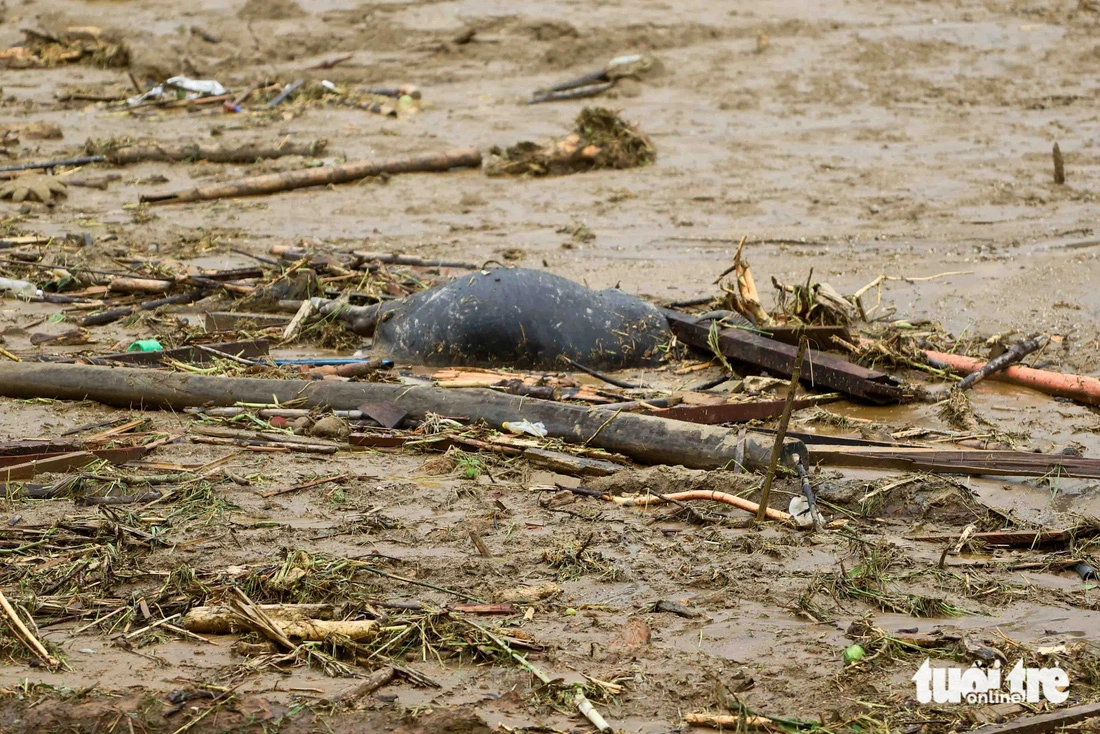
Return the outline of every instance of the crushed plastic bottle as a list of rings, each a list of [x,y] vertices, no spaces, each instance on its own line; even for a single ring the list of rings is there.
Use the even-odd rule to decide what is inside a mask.
[[[788,510],[797,524],[801,528],[809,528],[814,526],[814,519],[810,505],[804,496],[798,495],[791,499]]]
[[[43,296],[43,291],[31,283],[26,281],[9,279],[0,277],[0,293],[21,298],[39,298]]]
[[[526,434],[534,436],[538,438],[545,438],[548,434],[547,430],[542,422],[532,423],[526,420],[516,421],[505,422],[501,425],[506,431],[517,434]]]

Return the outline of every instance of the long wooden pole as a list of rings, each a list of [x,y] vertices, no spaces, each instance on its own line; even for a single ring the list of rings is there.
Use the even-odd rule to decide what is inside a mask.
[[[236,378],[175,373],[141,369],[84,365],[0,362],[0,395],[16,398],[87,399],[125,408],[169,408],[178,410],[198,406],[230,406],[237,403],[284,404],[301,399],[306,407],[326,407],[338,410],[354,410],[367,401],[392,401],[413,418],[422,418],[430,413],[483,421],[497,429],[506,421],[526,420],[543,422],[550,436],[622,453],[643,463],[681,465],[691,468],[715,469],[733,465],[739,453],[738,430],[573,405],[508,394],[486,389],[455,389],[371,383]],[[749,433],[742,446],[746,468],[762,468],[768,465],[773,437]],[[790,438],[783,444],[783,453],[796,453],[808,464],[806,446]]]
[[[391,174],[414,172],[445,171],[455,168],[476,167],[481,165],[481,154],[477,149],[469,148],[429,154],[365,160],[338,165],[304,169],[244,178],[229,183],[155,195],[142,195],[139,201],[157,204],[175,203],[234,197],[263,195],[312,186],[345,183],[384,173]]]

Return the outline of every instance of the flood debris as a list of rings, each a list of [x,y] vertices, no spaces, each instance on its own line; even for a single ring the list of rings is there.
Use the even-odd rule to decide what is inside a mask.
[[[126,67],[130,61],[130,52],[127,45],[112,38],[99,28],[92,26],[71,26],[55,32],[38,29],[23,29],[24,44],[0,51],[0,65],[10,69],[27,69],[51,67],[65,64],[87,62],[100,67]]]
[[[61,661],[49,653],[42,643],[28,627],[10,603],[5,595],[0,590],[0,606],[6,617],[6,622],[16,633],[18,638],[33,651],[48,668],[53,669],[60,668]]]
[[[87,156],[83,157],[68,158],[42,162],[18,164],[8,166],[0,167],[0,172],[8,172],[41,169],[49,170],[60,167],[81,166],[93,163],[101,162],[106,159],[101,156]]]
[[[1008,382],[1027,387],[1049,395],[1066,398],[1089,405],[1100,405],[1100,378],[1084,375],[1067,374],[1037,369],[1025,366],[1008,366],[1001,370],[995,371],[989,375],[989,379]],[[976,372],[984,368],[988,362],[976,358],[933,350],[927,350],[926,355],[933,364],[940,364],[967,374]]]
[[[57,197],[65,197],[69,194],[67,187],[63,181],[51,175],[37,174],[30,173],[19,176],[0,186],[0,199],[10,198],[14,204],[26,201],[50,202]]]
[[[152,161],[207,161],[219,163],[250,163],[264,159],[272,159],[289,156],[317,157],[323,154],[327,145],[326,140],[315,140],[296,142],[284,139],[278,143],[269,145],[251,144],[230,147],[195,144],[168,144],[152,141],[107,140],[103,141],[90,140],[85,143],[85,152],[89,154],[88,162],[105,162],[115,165],[123,165]]]
[[[287,99],[299,89],[306,81],[299,79],[285,85],[283,88],[267,105],[269,109],[277,106]]]
[[[309,616],[320,611],[299,605],[256,605],[246,598],[231,599],[231,606],[193,607],[182,617],[181,627],[192,632],[210,634],[232,634],[249,628],[271,637],[277,641],[288,641],[287,649],[293,649],[294,645],[292,641],[319,642],[334,636],[342,636],[354,641],[370,640],[379,633],[379,623],[375,620],[347,620],[319,619]]]
[[[182,76],[176,76],[168,79],[162,84],[157,85],[142,93],[127,99],[126,104],[134,107],[150,100],[192,101],[205,97],[225,97],[227,90],[221,83],[215,80],[197,80]]]
[[[712,349],[712,342],[716,345],[715,350],[725,357],[779,374],[791,374],[797,354],[797,348],[748,330],[736,328],[720,329],[713,320],[701,320],[683,313],[665,309],[664,313],[674,333],[681,341],[704,350]],[[885,373],[865,368],[826,353],[810,350],[809,358],[815,368],[801,379],[812,387],[819,386],[873,402],[887,403],[900,402],[906,394],[902,386],[896,379]]]
[[[281,402],[301,401],[308,405],[350,410],[370,399],[392,401],[419,419],[429,414],[462,416],[471,421],[483,420],[495,428],[519,417],[544,423],[549,436],[626,454],[646,463],[672,462],[691,467],[717,467],[735,461],[747,467],[763,467],[772,453],[755,433],[739,436],[737,431],[626,413],[612,413],[559,403],[532,400],[487,390],[451,390],[383,384],[218,377],[199,374],[153,374],[142,370],[81,365],[2,363],[0,369],[0,394],[12,397],[32,397],[62,399],[91,399],[113,405],[181,409],[209,405],[232,405],[238,402],[265,403],[274,398]],[[222,435],[201,437],[204,442],[250,447],[259,445],[255,436]],[[786,441],[783,455],[799,454],[806,461],[806,449],[799,441]],[[307,450],[276,441],[273,448],[296,450]]]
[[[743,250],[746,240],[743,236],[734,257],[732,265],[719,275],[715,282],[725,294],[722,303],[748,319],[749,323],[761,328],[770,327],[775,323],[772,317],[763,307],[748,261],[743,255]],[[723,284],[723,278],[731,273],[735,275],[733,287]]]
[[[1017,343],[1000,355],[988,362],[980,368],[972,372],[957,384],[954,389],[961,391],[969,389],[982,380],[996,373],[1021,360],[1028,355],[1043,348],[1049,342],[1049,338],[1041,335],[1037,335]]]
[[[650,140],[633,125],[622,119],[616,112],[604,108],[592,107],[581,111],[576,120],[574,132],[561,138],[539,142],[522,141],[505,149],[493,146],[486,159],[483,170],[489,175],[538,176],[563,175],[598,169],[625,169],[650,165],[656,160],[656,150]]]
[[[810,445],[808,449],[812,462],[833,466],[872,466],[898,470],[973,475],[1033,476],[1039,477],[1048,475],[1087,478],[1100,478],[1100,460],[1062,454],[1039,454],[1030,452],[971,449],[952,451],[926,447]]]
[[[596,96],[611,89],[622,79],[640,79],[654,68],[654,59],[641,54],[629,54],[615,57],[608,62],[605,67],[577,78],[536,91],[526,104],[537,104],[546,102],[576,99]]]
[[[436,8],[250,1],[239,15],[201,8],[179,21],[145,3],[102,6],[124,30],[53,31],[0,54],[0,65],[27,66],[4,81],[0,177],[12,193],[44,172],[68,187],[7,204],[0,228],[0,658],[14,683],[0,684],[0,721],[32,731],[114,729],[183,734],[228,729],[433,732],[714,729],[924,734],[1035,731],[1093,715],[1100,696],[1096,625],[1100,535],[1092,322],[1090,189],[1050,188],[1010,151],[1034,149],[1034,131],[1006,125],[988,146],[990,109],[1047,109],[1036,119],[1070,132],[1088,129],[1080,75],[1098,55],[1082,25],[1090,9],[1044,8],[1039,33],[990,5],[978,17],[986,78],[940,86],[976,41],[957,24],[863,29],[835,52],[876,8],[819,9],[799,20],[648,4],[575,4],[557,17],[433,18]],[[1065,702],[917,706],[911,679],[923,667],[1008,671],[1016,664],[1066,673]],[[607,59],[619,47],[674,54],[678,74],[622,111],[581,107],[594,95],[630,101],[659,66],[643,55]],[[37,0],[0,9],[8,20],[47,22],[80,4]],[[1051,42],[1060,52],[1031,55],[1055,95],[1000,74]],[[484,156],[449,146],[519,140],[555,136]],[[508,92],[593,70],[516,105]],[[881,112],[911,107],[922,119],[899,132]],[[959,147],[960,97],[975,129]],[[1059,400],[1012,384],[1022,372]],[[389,178],[402,170],[451,171],[461,174]]]
[[[260,160],[294,156],[313,157],[322,155],[327,144],[323,139],[299,143],[286,140],[271,146],[252,144],[231,147],[194,144],[165,144],[154,141],[109,140],[101,141],[89,139],[85,145],[86,156],[0,167],[0,172],[13,172],[40,169],[49,170],[100,163],[123,165],[153,161],[171,161],[192,162],[202,160],[220,163],[250,163]],[[58,194],[65,195],[65,183],[54,177],[19,176],[4,186],[0,192],[19,185],[47,183]],[[73,185],[95,186],[105,188],[104,184],[80,183],[69,181]],[[44,198],[35,190],[39,201],[47,201],[50,197]],[[0,193],[0,197],[12,194]]]

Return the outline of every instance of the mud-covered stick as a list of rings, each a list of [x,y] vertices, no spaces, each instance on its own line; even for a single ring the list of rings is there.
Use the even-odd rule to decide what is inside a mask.
[[[283,90],[268,104],[268,108],[273,108],[281,103],[304,84],[304,80],[299,79],[286,85]]]
[[[411,266],[432,267],[461,268],[472,270],[477,270],[481,267],[474,263],[436,259],[423,258],[392,253],[353,251],[352,255],[361,262],[358,268],[363,264],[375,262],[383,264],[390,264]]]
[[[105,325],[118,321],[131,315],[135,312],[135,307],[122,307],[107,310],[89,315],[85,317],[80,321],[79,326],[84,327]]]
[[[191,303],[203,297],[208,292],[208,288],[199,288],[190,291],[146,302],[136,306],[120,307],[89,315],[82,319],[79,325],[83,327],[104,325],[112,323],[127,317],[140,310],[144,311],[153,310],[161,306],[187,303]]]
[[[177,203],[247,196],[266,195],[306,187],[345,183],[376,175],[434,171],[440,172],[452,169],[480,166],[482,157],[476,148],[450,150],[439,153],[366,160],[339,165],[305,169],[245,178],[226,184],[203,187],[164,194],[142,195],[140,201],[156,204]]]
[[[807,349],[807,340],[804,336],[800,341],[785,406],[777,428],[774,445],[761,493],[761,497],[756,516],[757,521],[762,521],[766,518],[771,487],[774,479],[778,463],[784,448],[784,441],[797,390],[801,370]]]
[[[95,163],[102,162],[107,159],[103,156],[97,155],[95,156],[89,156],[65,159],[61,159],[35,163],[29,163],[0,167],[0,172],[7,172],[40,169],[50,169],[63,166],[80,166]]]
[[[569,90],[609,81],[609,78],[606,69],[600,69],[570,80],[537,91],[536,95]]]
[[[317,156],[325,150],[327,143],[324,139],[297,143],[289,142],[284,144],[263,146],[257,145],[248,145],[233,147],[193,145],[195,144],[177,145],[145,144],[122,147],[109,152],[104,157],[107,162],[118,165],[149,161],[158,161],[162,162],[202,160],[223,163],[251,163],[260,159],[272,159],[293,155],[309,157]]]
[[[624,389],[640,389],[646,386],[627,382],[616,379],[577,362],[567,357],[563,356],[560,358],[569,366],[614,386]]]
[[[971,373],[957,384],[955,389],[962,391],[969,389],[987,377],[1003,370],[1044,346],[1047,342],[1047,336],[1040,335],[1017,343],[998,357],[989,361],[979,369]]]
[[[599,95],[613,87],[616,82],[610,81],[566,90],[538,92],[526,103],[530,105],[554,101],[561,101],[591,97]]]

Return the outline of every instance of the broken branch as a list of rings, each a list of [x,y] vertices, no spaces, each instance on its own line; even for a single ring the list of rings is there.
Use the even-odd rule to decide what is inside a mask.
[[[991,375],[990,379],[999,380],[1031,388],[1049,395],[1069,398],[1090,405],[1100,405],[1100,378],[1041,370],[1023,366],[1011,366],[1001,372]],[[980,369],[986,364],[982,360],[965,356],[926,350],[925,354],[930,358],[948,365],[959,372],[969,373]]]
[[[1037,336],[1017,343],[998,357],[994,358],[959,382],[955,387],[956,390],[963,391],[969,389],[985,378],[998,372],[1002,371],[1012,364],[1020,361],[1026,356],[1045,346],[1048,340],[1045,336]]]
[[[476,167],[481,165],[481,154],[477,149],[469,148],[448,151],[441,153],[368,160],[333,166],[327,166],[245,178],[231,183],[191,189],[164,194],[142,195],[139,201],[156,204],[188,202],[214,199],[273,194],[284,191],[313,186],[345,183],[371,176],[414,172],[445,171],[456,168]]]

